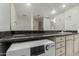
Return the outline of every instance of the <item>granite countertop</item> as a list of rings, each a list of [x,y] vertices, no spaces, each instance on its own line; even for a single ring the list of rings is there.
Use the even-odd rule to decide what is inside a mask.
[[[40,33],[36,34],[32,33],[34,34],[20,34],[8,36],[4,37],[0,39],[0,42],[12,42],[10,43],[17,42],[28,41],[33,40],[37,40],[46,38],[53,37],[64,36],[68,35],[72,35],[72,33],[44,33],[38,34]]]

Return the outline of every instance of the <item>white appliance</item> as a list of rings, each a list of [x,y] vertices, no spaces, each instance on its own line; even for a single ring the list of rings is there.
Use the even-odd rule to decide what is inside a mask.
[[[55,56],[55,43],[54,42],[47,39],[43,39],[45,40],[40,40],[28,42],[27,42],[13,43],[7,51],[6,54],[8,56]]]

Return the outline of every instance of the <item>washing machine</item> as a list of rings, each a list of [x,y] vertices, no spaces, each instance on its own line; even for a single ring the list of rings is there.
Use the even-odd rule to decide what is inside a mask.
[[[44,39],[42,40],[33,41],[25,42],[13,43],[9,48],[6,53],[6,56],[55,56],[55,43],[54,42],[47,39]]]

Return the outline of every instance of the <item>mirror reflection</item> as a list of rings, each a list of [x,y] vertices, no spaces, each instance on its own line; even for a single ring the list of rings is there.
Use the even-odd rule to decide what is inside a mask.
[[[67,3],[66,4],[60,3],[15,3],[11,4],[11,30],[28,30],[26,31],[33,30],[39,31],[52,30],[66,30],[65,23],[66,21],[64,20],[68,19],[64,16],[66,15],[65,11],[74,7],[78,6],[78,4],[72,3],[71,4]],[[77,30],[72,27],[71,28],[73,30]],[[57,15],[62,14],[59,16]],[[63,17],[60,16],[64,15],[63,16]],[[68,15],[71,16],[73,15]]]

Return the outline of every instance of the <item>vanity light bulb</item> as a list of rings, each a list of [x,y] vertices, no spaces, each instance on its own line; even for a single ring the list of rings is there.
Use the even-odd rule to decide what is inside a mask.
[[[63,3],[62,8],[65,8],[67,6],[64,4]]]
[[[30,6],[32,4],[30,3],[26,3],[27,6]]]

